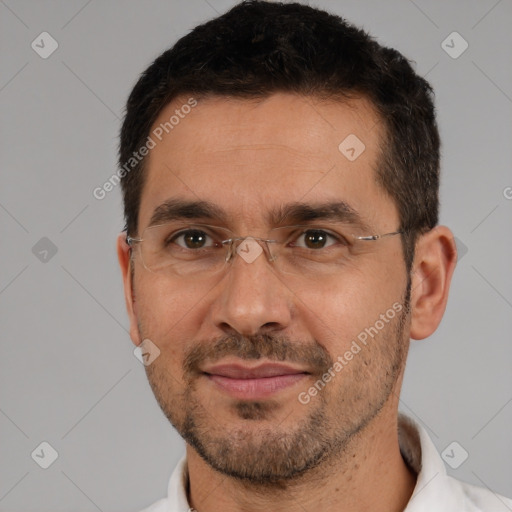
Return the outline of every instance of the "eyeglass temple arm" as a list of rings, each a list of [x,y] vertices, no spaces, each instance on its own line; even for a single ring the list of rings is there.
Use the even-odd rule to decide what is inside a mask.
[[[130,236],[126,236],[126,243],[130,246],[131,246],[135,243],[139,243],[142,242],[142,238],[135,238]]]
[[[379,239],[397,235],[398,234],[403,234],[403,231],[395,231],[397,232],[393,232],[379,235],[363,236],[354,236],[355,239],[359,240],[370,241],[379,240]]]

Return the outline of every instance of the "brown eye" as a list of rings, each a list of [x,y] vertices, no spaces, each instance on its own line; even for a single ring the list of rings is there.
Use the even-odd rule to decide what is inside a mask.
[[[328,235],[325,232],[316,230],[314,231],[311,230],[304,233],[304,243],[307,248],[312,249],[320,249],[324,247],[327,242]]]
[[[343,241],[334,235],[321,229],[309,229],[301,233],[293,244],[294,247],[305,248],[305,249],[316,250],[322,249]]]
[[[189,230],[176,234],[168,243],[175,243],[179,246],[186,249],[199,249],[207,247],[211,247],[215,245],[208,234],[203,231],[199,230]]]
[[[187,234],[183,236],[185,244],[188,248],[194,249],[203,247],[205,243],[206,237],[205,233],[198,231],[194,231]]]

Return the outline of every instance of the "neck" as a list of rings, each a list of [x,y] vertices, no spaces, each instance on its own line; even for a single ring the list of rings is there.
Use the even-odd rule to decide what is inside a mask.
[[[357,511],[388,512],[403,511],[413,492],[416,477],[402,459],[398,442],[396,410],[382,412],[355,437],[341,456],[336,456],[291,482],[284,482],[270,486],[263,486],[239,481],[219,473],[206,464],[192,447],[187,445],[187,460],[189,475],[189,502],[192,508],[200,512],[256,512],[272,510],[285,512],[299,509],[312,510],[353,512]]]

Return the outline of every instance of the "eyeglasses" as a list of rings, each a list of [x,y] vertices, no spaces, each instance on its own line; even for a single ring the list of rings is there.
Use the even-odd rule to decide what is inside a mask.
[[[140,255],[144,267],[151,272],[180,276],[199,277],[217,274],[227,267],[237,253],[246,263],[253,263],[263,251],[279,273],[295,275],[331,275],[335,273],[363,250],[368,249],[367,243],[380,240],[404,233],[397,231],[378,235],[358,236],[351,234],[349,228],[328,229],[322,226],[300,225],[277,227],[270,230],[269,238],[243,237],[237,236],[227,228],[204,224],[191,224],[180,222],[171,222],[152,226],[145,229],[140,238],[127,236],[126,241],[131,248],[139,247]]]

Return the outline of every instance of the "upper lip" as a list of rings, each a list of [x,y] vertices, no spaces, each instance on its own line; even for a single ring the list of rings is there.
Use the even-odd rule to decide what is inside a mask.
[[[302,369],[298,369],[287,365],[276,363],[265,363],[254,367],[250,367],[238,364],[220,364],[209,367],[203,370],[204,373],[211,375],[215,375],[235,379],[248,379],[265,378],[286,375],[291,375],[295,374],[308,373]]]

